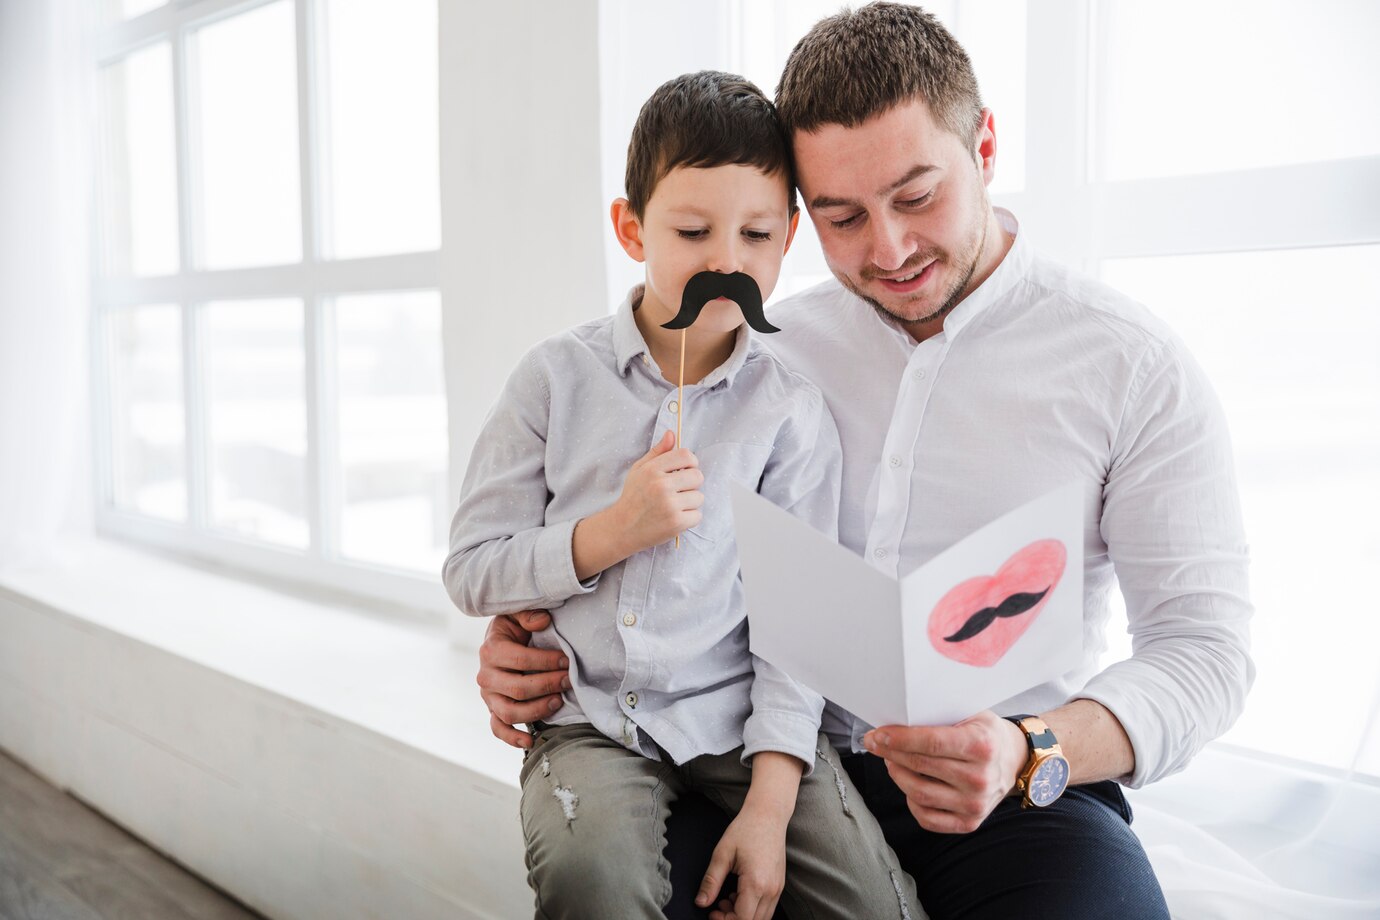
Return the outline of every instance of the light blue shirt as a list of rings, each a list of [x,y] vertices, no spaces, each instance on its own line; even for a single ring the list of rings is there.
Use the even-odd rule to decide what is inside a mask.
[[[749,652],[747,620],[731,517],[729,482],[741,482],[836,540],[842,459],[836,427],[818,389],[761,347],[744,324],[729,359],[698,383],[684,387],[683,445],[695,452],[705,477],[703,521],[674,541],[638,553],[582,583],[575,575],[571,546],[575,523],[618,500],[628,469],[668,430],[676,430],[677,391],[656,366],[633,318],[642,291],[636,287],[613,316],[596,319],[541,342],[521,360],[484,425],[469,462],[442,575],[451,598],[468,615],[488,616],[528,609],[550,609],[554,626],[534,636],[533,646],[562,650],[569,657],[572,687],[550,724],[590,723],[610,738],[649,758],[659,759],[658,746],[678,763],[744,746],[744,761],[760,750],[785,752],[813,765],[823,703],[821,697]]]

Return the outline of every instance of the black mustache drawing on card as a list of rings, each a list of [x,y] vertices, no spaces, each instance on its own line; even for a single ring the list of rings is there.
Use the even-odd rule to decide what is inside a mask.
[[[661,327],[671,330],[686,329],[695,322],[706,303],[722,296],[738,304],[749,327],[761,333],[772,333],[781,331],[765,319],[760,289],[752,277],[742,272],[726,273],[703,271],[691,277],[686,284],[678,315]]]

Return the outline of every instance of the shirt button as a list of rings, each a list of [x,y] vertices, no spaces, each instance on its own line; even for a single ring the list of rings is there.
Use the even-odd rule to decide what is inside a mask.
[[[635,625],[637,621],[635,614],[628,612],[623,615],[622,621],[625,626],[631,627]]]
[[[918,369],[913,372],[914,379],[918,380],[922,380],[926,376],[926,372],[922,369]]]
[[[899,456],[894,455],[889,458],[890,467],[897,468],[901,465],[902,461]]]
[[[637,704],[638,698],[636,692],[628,692],[625,697],[625,702],[629,708],[635,708]]]
[[[880,548],[874,550],[874,557],[878,559],[885,559],[887,555],[887,550]]]
[[[645,365],[650,365],[650,360],[648,355],[644,353],[641,357],[642,361]]]
[[[668,404],[668,408],[671,413],[678,413],[679,407],[677,400],[673,400]]]

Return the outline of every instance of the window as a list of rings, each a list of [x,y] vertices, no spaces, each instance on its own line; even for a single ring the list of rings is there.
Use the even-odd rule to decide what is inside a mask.
[[[181,549],[260,571],[440,610],[445,598],[436,582],[449,518],[447,427],[441,349],[437,6],[433,0],[362,4],[341,0],[199,0],[169,4],[148,0],[108,0],[101,46],[96,309],[101,530]]]

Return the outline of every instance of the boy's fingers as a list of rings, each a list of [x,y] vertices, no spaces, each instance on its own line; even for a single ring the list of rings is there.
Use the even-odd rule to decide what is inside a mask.
[[[670,450],[652,458],[650,461],[658,471],[667,473],[685,469],[698,469],[698,459],[694,453],[687,448],[682,447]]]
[[[732,852],[718,845],[714,851],[709,865],[704,876],[695,900],[696,905],[700,907],[707,907],[712,903],[719,892],[726,877],[732,865]]]
[[[675,445],[675,439],[674,432],[667,430],[657,442],[649,449],[647,453],[634,464],[635,466],[664,454],[673,449]]]
[[[704,476],[698,469],[682,469],[667,473],[666,484],[675,492],[682,493],[697,490],[704,484]]]
[[[735,898],[733,912],[734,916],[748,920],[757,920],[758,906],[761,899],[761,894],[750,881],[745,881],[740,875],[738,892]]]

